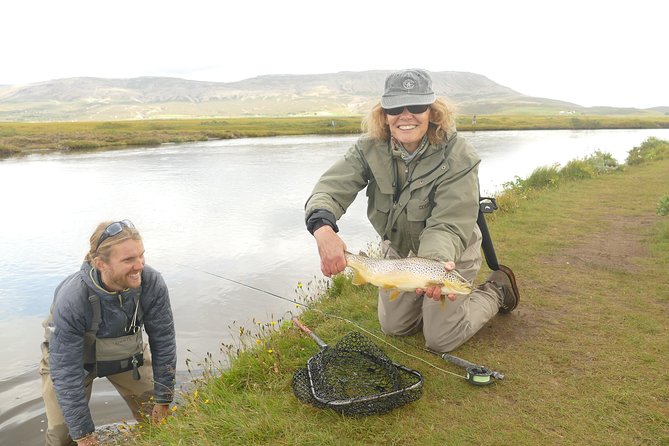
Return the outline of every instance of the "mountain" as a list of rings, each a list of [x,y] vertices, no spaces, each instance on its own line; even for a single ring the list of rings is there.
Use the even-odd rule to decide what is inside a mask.
[[[177,78],[155,77],[143,77],[127,79],[112,79],[87,77],[60,79],[23,85],[0,86],[0,121],[68,121],[188,118],[247,116],[327,116],[364,114],[380,97],[388,71],[376,70],[372,71],[305,75],[266,75],[229,83],[196,81]],[[584,112],[588,109],[575,104],[557,100],[527,96],[494,82],[482,75],[471,72],[431,72],[435,94],[449,98],[461,114],[528,114],[570,112]],[[637,113],[644,112],[636,109],[607,109],[606,114]]]

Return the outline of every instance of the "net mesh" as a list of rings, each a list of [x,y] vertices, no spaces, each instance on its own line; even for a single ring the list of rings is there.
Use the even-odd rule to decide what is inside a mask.
[[[421,398],[423,379],[420,373],[391,361],[382,350],[361,333],[351,332],[344,336],[334,347],[326,346],[309,360],[306,367],[298,369],[293,376],[292,386],[295,394],[299,400],[320,408],[330,408],[346,415],[358,415],[362,416],[384,413]]]

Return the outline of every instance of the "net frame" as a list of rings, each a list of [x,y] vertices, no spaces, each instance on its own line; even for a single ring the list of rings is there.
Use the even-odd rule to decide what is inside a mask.
[[[321,350],[309,359],[306,366],[297,370],[293,376],[292,385],[294,393],[299,400],[319,408],[330,408],[344,415],[365,416],[384,413],[419,399],[422,395],[424,379],[419,372],[390,360],[382,350],[361,333],[351,332],[347,334],[334,346],[329,346],[304,326],[305,331],[320,345]]]

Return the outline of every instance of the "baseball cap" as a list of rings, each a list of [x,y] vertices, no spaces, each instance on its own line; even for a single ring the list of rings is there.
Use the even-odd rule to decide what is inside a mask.
[[[432,81],[430,76],[425,70],[419,69],[409,69],[392,72],[388,75],[385,81],[385,89],[381,101],[381,106],[386,109],[411,105],[428,105],[434,103],[436,97],[432,89]]]

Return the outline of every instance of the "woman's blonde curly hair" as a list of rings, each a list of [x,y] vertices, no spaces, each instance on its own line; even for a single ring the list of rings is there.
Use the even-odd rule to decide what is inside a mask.
[[[443,98],[437,98],[434,103],[430,105],[429,112],[430,114],[429,119],[430,121],[427,133],[430,143],[435,145],[446,141],[449,136],[456,131],[455,112],[455,107]],[[369,112],[362,122],[362,129],[370,138],[385,141],[389,140],[391,134],[390,129],[386,121],[386,114],[379,101]]]

